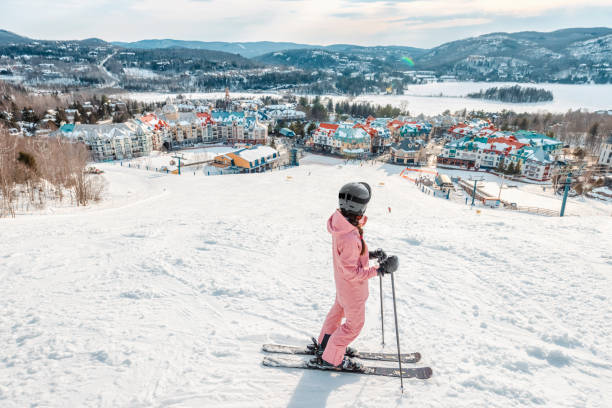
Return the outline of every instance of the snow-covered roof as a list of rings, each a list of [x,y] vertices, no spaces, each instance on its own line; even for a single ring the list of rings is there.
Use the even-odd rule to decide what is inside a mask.
[[[167,104],[169,105],[164,105],[163,109],[162,107],[162,112],[167,113],[173,113],[178,112],[178,110],[177,106],[172,104]]]
[[[272,157],[273,154],[279,154],[276,150],[269,146],[258,145],[252,148],[248,149],[241,150],[233,154],[235,154],[248,161],[248,162],[252,162],[259,159]]]
[[[544,151],[542,147],[526,147],[518,154],[527,160],[529,160],[541,163],[552,163],[553,159],[548,152]]]
[[[339,139],[345,141],[362,141],[369,140],[369,135],[364,129],[360,128],[356,128],[342,125],[344,126],[339,126],[334,135],[334,138]]]
[[[409,139],[404,139],[398,144],[399,143],[393,144],[391,145],[391,149],[394,151],[403,151],[407,152],[416,151],[420,149],[422,145],[423,141],[421,140],[415,140],[413,141]]]
[[[89,124],[65,125],[61,127],[59,131],[64,136],[71,138],[82,140],[90,140],[98,138],[104,139],[123,138],[128,138],[135,134],[143,134],[150,131],[150,127],[137,120],[131,120],[125,123],[103,124]]]
[[[226,124],[235,122],[242,125],[245,121],[250,127],[250,122],[255,120],[256,115],[260,120],[264,120],[268,119],[267,115],[259,111],[220,111],[216,110],[211,112],[211,115],[214,122]]]

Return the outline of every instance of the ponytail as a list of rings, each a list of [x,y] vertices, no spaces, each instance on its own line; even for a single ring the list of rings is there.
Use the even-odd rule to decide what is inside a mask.
[[[363,229],[356,217],[355,215],[349,213],[342,209],[340,210],[342,214],[349,222],[351,224],[356,227],[359,233],[362,247],[361,250],[360,255],[364,255],[365,251],[365,243],[363,237]]]
[[[362,225],[358,225],[356,226],[359,233],[362,247],[361,250],[360,255],[364,255],[365,251],[365,243],[363,237],[363,230],[361,226]]]

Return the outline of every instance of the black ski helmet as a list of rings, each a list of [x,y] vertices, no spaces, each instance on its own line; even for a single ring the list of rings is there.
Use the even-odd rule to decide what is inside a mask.
[[[347,215],[360,216],[366,212],[367,205],[371,198],[371,188],[366,182],[353,182],[344,185],[340,190],[339,195],[339,206],[342,213]]]

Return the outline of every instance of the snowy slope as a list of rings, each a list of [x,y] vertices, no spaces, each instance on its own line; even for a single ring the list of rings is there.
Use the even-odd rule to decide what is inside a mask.
[[[608,216],[551,218],[491,210],[476,212],[455,203],[425,195],[399,176],[400,167],[341,166],[327,158],[307,157],[299,168],[262,174],[222,176],[164,175],[107,164],[102,166],[111,186],[110,199],[100,206],[64,215],[39,215],[0,220],[0,407],[44,406],[343,407],[516,407],[520,406],[605,407],[612,405],[612,346],[611,337],[612,305],[612,219]],[[397,379],[262,367],[260,345],[265,342],[301,344],[317,333],[334,296],[329,237],[324,224],[336,206],[337,188],[350,180],[365,180],[375,187],[365,234],[368,243],[400,256],[396,285],[403,352],[420,351],[424,356],[421,364],[434,367],[434,377],[427,381],[409,381],[402,399]],[[378,280],[371,282],[365,327],[355,347],[380,351]],[[384,281],[386,351],[393,351],[393,323],[390,282]]]

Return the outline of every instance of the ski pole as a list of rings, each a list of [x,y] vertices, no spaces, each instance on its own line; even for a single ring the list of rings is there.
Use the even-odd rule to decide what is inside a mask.
[[[394,282],[394,273],[391,273],[392,292],[393,296],[394,315],[395,319],[395,325],[397,345],[398,360],[400,373],[401,389],[403,395],[403,380],[401,360],[400,344],[399,335],[397,315],[396,304],[396,300]]]
[[[382,345],[384,348],[385,343],[384,338],[384,326],[383,307],[383,296],[382,279],[382,275],[379,275],[380,291],[380,296],[381,316],[381,323],[382,341]]]

